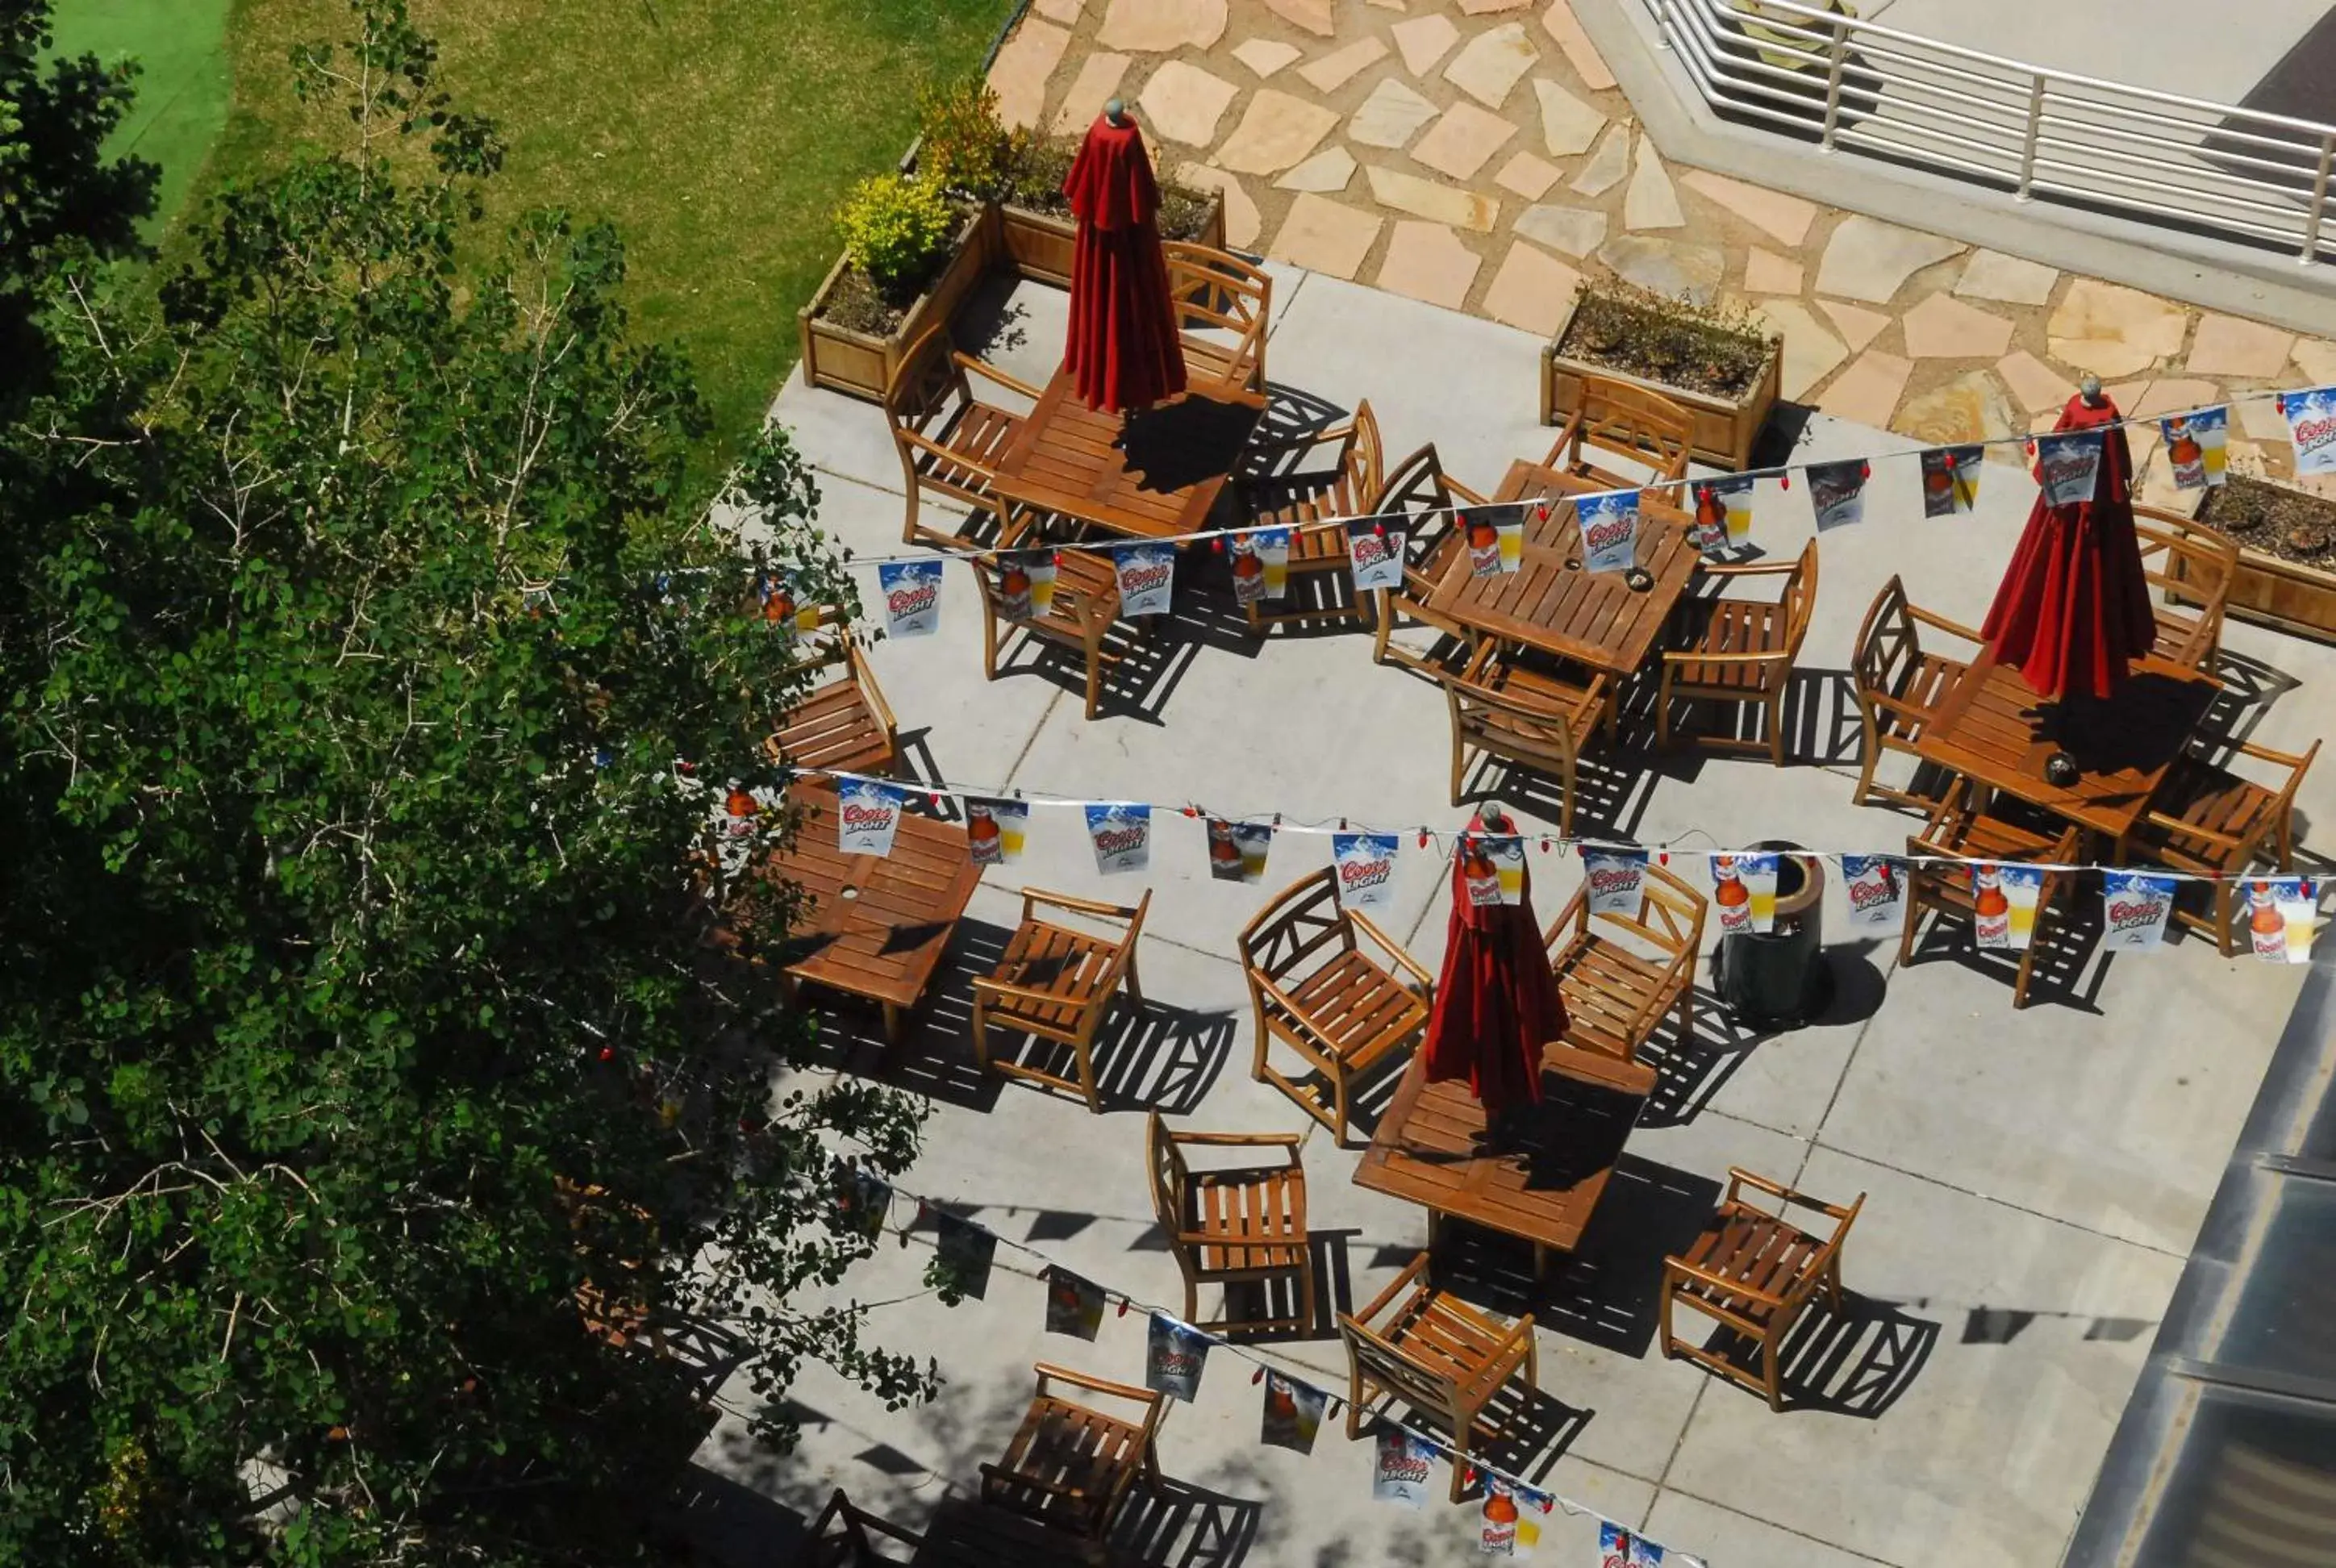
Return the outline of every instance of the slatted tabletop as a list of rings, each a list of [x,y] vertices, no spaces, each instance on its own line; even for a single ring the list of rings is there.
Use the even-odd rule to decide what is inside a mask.
[[[1260,410],[1244,402],[1195,394],[1132,417],[1091,410],[1076,397],[1072,373],[1058,369],[1011,445],[998,461],[993,490],[1001,499],[1048,513],[1070,517],[1130,538],[1153,539],[1196,531],[1204,524],[1260,417]]]
[[[1414,1057],[1353,1178],[1357,1185],[1424,1205],[1435,1215],[1455,1218],[1535,1243],[1536,1249],[1571,1250],[1577,1245],[1657,1075],[1643,1064],[1610,1061],[1562,1047],[1545,1052],[1542,1103],[1523,1124],[1514,1152],[1491,1155],[1479,1149],[1487,1118],[1465,1081],[1426,1082],[1425,1056]]]
[[[806,894],[806,908],[788,937],[784,967],[787,976],[881,1004],[895,1035],[899,1011],[913,1007],[930,985],[958,920],[961,918],[980,876],[961,826],[903,812],[890,857],[843,854],[837,844],[837,793],[832,784],[799,782],[789,789],[789,804],[801,814],[793,846],[766,861],[764,872],[793,882]]]
[[[1427,601],[1431,610],[1503,641],[1528,646],[1622,677],[1643,665],[1699,562],[1699,554],[1688,541],[1689,517],[1675,508],[1642,498],[1636,560],[1655,579],[1646,591],[1630,589],[1622,572],[1592,572],[1572,564],[1583,554],[1572,497],[1610,489],[1607,485],[1523,461],[1514,462],[1494,497],[1497,502],[1549,500],[1546,518],[1528,514],[1519,572],[1480,578],[1473,575],[1466,552],[1458,551]]]
[[[1949,692],[1913,745],[1921,757],[2119,842],[2130,833],[2218,691],[2220,681],[2194,668],[2152,656],[2139,662],[2117,695],[2104,703],[2081,703],[2069,711],[2064,738],[2052,737],[2048,713],[2016,669],[1998,664],[1990,652],[1974,663]],[[2063,788],[2044,777],[2045,759],[2064,745],[2082,769],[2076,783]]]

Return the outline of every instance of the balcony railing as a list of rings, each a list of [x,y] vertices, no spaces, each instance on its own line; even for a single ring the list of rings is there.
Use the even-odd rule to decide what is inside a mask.
[[[1821,145],[1922,167],[2015,194],[2140,219],[2208,237],[2286,250],[2306,265],[2329,258],[2336,234],[2326,223],[2336,125],[2224,105],[2013,61],[1850,18],[1797,0],[1636,0],[1651,11],[1662,38],[1715,112]]]

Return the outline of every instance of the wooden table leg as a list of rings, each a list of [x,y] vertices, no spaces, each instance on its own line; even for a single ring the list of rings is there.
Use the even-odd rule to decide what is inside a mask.
[[[898,1005],[887,1002],[881,1005],[886,1038],[891,1047],[897,1048],[902,1045],[905,1033],[906,1010]]]

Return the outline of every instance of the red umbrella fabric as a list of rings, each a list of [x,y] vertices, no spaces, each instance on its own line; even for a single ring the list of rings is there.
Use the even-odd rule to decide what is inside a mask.
[[[1429,1081],[1466,1079],[1491,1120],[1510,1107],[1539,1101],[1543,1046],[1562,1037],[1568,1020],[1533,911],[1529,865],[1520,903],[1472,905],[1466,889],[1469,848],[1465,841],[1455,862],[1447,943],[1425,1045]],[[1469,823],[1470,833],[1485,831],[1481,815]]]
[[[2080,394],[2070,399],[2054,429],[2060,432],[2107,426],[2094,500],[2054,508],[2040,494],[1981,630],[2000,662],[2019,669],[2029,686],[2043,697],[2108,696],[2155,642],[2156,628],[2131,507],[2132,459],[2117,406],[2105,394],[2093,405]]]
[[[1093,123],[1066,180],[1064,190],[1078,219],[1071,286],[1070,321],[1064,365],[1075,374],[1077,394],[1092,408],[1109,411],[1140,410],[1185,390],[1186,374],[1156,219],[1160,194],[1139,127],[1131,114],[1115,126],[1106,113]]]

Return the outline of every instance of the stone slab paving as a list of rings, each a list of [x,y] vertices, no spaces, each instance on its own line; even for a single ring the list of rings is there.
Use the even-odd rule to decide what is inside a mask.
[[[1562,281],[1614,271],[1660,288],[1799,309],[1767,317],[1815,322],[1824,337],[1790,352],[1797,399],[1821,400],[1834,376],[1859,374],[1852,402],[1866,411],[1884,384],[1853,367],[1871,349],[1912,364],[1884,423],[1978,439],[2000,404],[2020,409],[2022,426],[2056,406],[2043,395],[2091,370],[2113,384],[2175,372],[2212,384],[2211,400],[2252,388],[2336,380],[2336,351],[2324,343],[2070,274],[1698,170],[1675,167],[1636,130],[1631,108],[1565,0],[1105,0],[1077,7],[1065,1],[1034,14],[1002,52],[996,75],[1011,113],[1023,123],[1078,125],[1110,85],[1163,96],[1171,167],[1188,161],[1232,175],[1259,235],[1274,243],[1301,197],[1335,196],[1377,218],[1444,223],[1468,254],[1443,247],[1434,292],[1480,316],[1562,323],[1564,304],[1520,308],[1523,276]],[[1334,252],[1340,276],[1381,277],[1397,229],[1379,223],[1359,258],[1345,255],[1364,225],[1348,221]],[[2278,476],[2290,472],[2286,446],[2242,417],[2234,464]],[[1520,238],[1578,263],[1563,271],[1509,259]],[[1297,226],[1294,244],[1310,245],[1319,214]],[[1576,218],[1551,219],[1552,192]],[[1395,275],[1421,282],[1414,256]],[[2162,499],[2165,474],[2145,475]]]
[[[1534,1301],[1545,1433],[1501,1452],[1504,1465],[1721,1568],[2049,1568],[2058,1561],[2302,975],[2180,938],[2159,955],[2090,956],[2024,1011],[1953,942],[1926,941],[1911,965],[1847,925],[1837,888],[1824,911],[1836,1000],[1806,1028],[1769,1036],[1737,1029],[1706,989],[1695,1037],[1651,1051],[1664,1082],[1582,1246]],[[906,1186],[1114,1289],[1177,1309],[1182,1283],[1153,1227],[1139,1155],[1145,1107],[1194,1130],[1298,1133],[1330,1302],[1367,1301],[1426,1241],[1421,1211],[1354,1187],[1355,1160],[1251,1073],[1251,1006],[1231,940],[1268,893],[1328,861],[1323,837],[1281,834],[1260,889],[1211,878],[1199,824],[1164,816],[1144,877],[1103,879],[1069,817],[1042,809],[1023,862],[992,870],[970,906],[939,997],[889,1070],[937,1102]],[[1373,663],[1363,629],[1246,635],[1216,558],[1194,552],[1179,562],[1174,611],[1089,723],[1071,663],[1017,643],[986,682],[970,581],[952,568],[935,636],[878,641],[870,652],[922,778],[1078,796],[1200,802],[1226,812],[1449,824],[1445,699],[1432,684]],[[1911,438],[1816,413],[1801,432],[1801,456],[1874,461],[1866,524],[1831,532],[1789,728],[1795,765],[1597,746],[1585,762],[1582,831],[1690,842],[1771,835],[1832,848],[1894,849],[1915,819],[1848,803],[1855,726],[1839,677],[1866,604],[1893,573],[1930,609],[1978,618],[2025,520],[2029,489],[2000,468],[1970,516],[1922,518]],[[869,1301],[875,1341],[938,1362],[946,1384],[934,1405],[895,1412],[815,1367],[790,1389],[804,1442],[782,1458],[745,1441],[743,1380],[696,1460],[774,1506],[807,1518],[835,1487],[913,1528],[1003,1451],[1042,1359],[1132,1381],[1141,1375],[1144,1316],[1107,1314],[1095,1344],[1044,1334],[1037,1260],[1003,1250],[984,1298],[948,1309],[920,1285],[932,1232],[921,1226],[813,1301]],[[1531,411],[1543,324],[1511,327],[1274,261],[1268,366],[1289,415],[1329,422],[1368,397],[1393,453],[1432,440],[1455,475],[1482,488],[1550,440]],[[1161,1436],[1163,1563],[1251,1568],[1477,1563],[1473,1512],[1435,1503],[1417,1514],[1368,1501],[1369,1446],[1327,1425],[1309,1456],[1260,1446],[1251,1368],[1218,1349],[1193,1403],[1173,1407]],[[1707,1213],[1732,1165],[1866,1204],[1845,1253],[1844,1283],[1866,1307],[1817,1359],[1835,1398],[1773,1414],[1760,1398],[1659,1354],[1651,1321],[1660,1257]],[[1117,901],[1151,887],[1142,1005],[1123,1008],[1096,1053],[1108,1113],[980,1076],[969,1053],[967,976],[1004,941],[1026,885]],[[861,553],[897,550],[903,498],[881,411],[803,386],[798,375],[774,408],[821,474],[822,527]],[[1303,192],[1278,225],[1327,239],[1349,213],[1348,270],[1426,247],[1504,247],[1469,292],[1476,310],[1528,308],[1570,283],[1571,268],[1527,242],[1449,231]],[[2279,748],[2322,732],[2336,650],[2233,625],[2234,726]],[[1050,374],[1064,335],[1063,295],[1027,284],[978,299],[959,320],[965,346],[1033,383]],[[1433,971],[1446,934],[1448,868],[1407,842],[1383,924]],[[1794,554],[1812,534],[1805,488],[1756,487],[1754,541],[1770,557]],[[839,1005],[825,1018],[834,1070],[873,1073],[884,1063],[874,1021]],[[1329,1329],[1266,1348],[1275,1361],[1322,1388],[1344,1388],[1345,1356]],[[1552,1518],[1543,1559],[1591,1563],[1594,1521]],[[1573,865],[1533,855],[1535,904],[1547,918],[1579,883]],[[784,1515],[770,1514],[735,1564],[789,1561]],[[2336,772],[2315,772],[2298,806],[2306,823],[2336,822]],[[1553,828],[1548,800],[1489,775],[1530,832]],[[2202,377],[2159,376],[2125,386],[2136,406],[2186,394]],[[1766,303],[1811,336],[1825,330],[1805,299]],[[1833,379],[1896,358],[1871,345]]]

